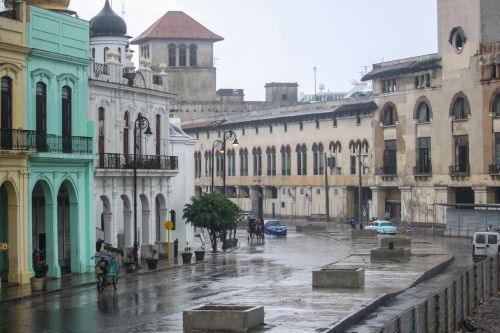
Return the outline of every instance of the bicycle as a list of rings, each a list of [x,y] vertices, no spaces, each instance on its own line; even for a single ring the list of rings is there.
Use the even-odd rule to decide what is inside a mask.
[[[102,292],[107,285],[112,284],[115,291],[117,289],[119,270],[119,264],[115,257],[115,255],[107,253],[99,253],[91,258],[95,261],[96,284],[97,290],[99,294]]]

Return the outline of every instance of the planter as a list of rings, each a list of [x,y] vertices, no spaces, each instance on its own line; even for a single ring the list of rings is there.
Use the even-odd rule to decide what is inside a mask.
[[[147,265],[149,270],[156,270],[158,266],[158,259],[146,259]]]
[[[181,253],[183,262],[183,264],[187,264],[191,263],[192,255],[192,253]]]
[[[41,291],[45,290],[46,287],[45,278],[31,278],[31,285],[32,291]]]
[[[205,253],[204,249],[203,251],[195,251],[195,255],[196,261],[200,261],[204,260]]]

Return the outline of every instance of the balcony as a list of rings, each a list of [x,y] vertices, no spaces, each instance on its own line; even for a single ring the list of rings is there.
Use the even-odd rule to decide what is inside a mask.
[[[449,166],[449,173],[452,179],[457,180],[467,177],[470,175],[470,168],[468,164],[456,164],[458,165],[453,165]]]
[[[137,169],[156,170],[171,170],[173,171],[178,170],[178,157],[176,156],[136,155],[136,161]],[[134,155],[115,154],[105,153],[103,154],[98,154],[98,163],[97,167],[103,169],[112,169],[119,170],[134,169]]]
[[[498,180],[499,178],[500,180],[500,165],[494,164],[490,164],[489,167],[489,173],[491,177]]]
[[[41,133],[37,133],[36,131],[12,129],[0,129],[0,150],[21,151],[30,151],[54,153],[83,154],[92,154],[93,145],[91,137],[83,137],[75,136],[65,137],[56,135]]]
[[[425,180],[432,177],[432,165],[430,164],[417,164],[413,169],[413,174],[416,180]]]
[[[376,175],[380,176],[384,181],[393,181],[397,176],[397,169],[395,165],[390,165],[386,166],[376,169]]]
[[[109,75],[109,69],[107,64],[105,63],[98,63],[94,62],[93,66],[94,74],[99,75]]]

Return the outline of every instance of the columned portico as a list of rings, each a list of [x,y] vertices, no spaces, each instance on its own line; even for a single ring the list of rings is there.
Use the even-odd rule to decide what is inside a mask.
[[[384,188],[378,187],[371,187],[372,195],[372,210],[370,213],[370,215],[377,218],[381,218],[384,217],[385,213],[385,203],[386,191]]]

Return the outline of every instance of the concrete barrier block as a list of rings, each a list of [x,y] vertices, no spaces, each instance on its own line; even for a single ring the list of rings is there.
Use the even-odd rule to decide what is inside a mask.
[[[217,331],[240,332],[247,332],[251,329],[264,324],[264,306],[248,306],[226,305],[208,305],[183,311],[183,323],[184,333],[204,331]]]
[[[374,230],[368,230],[362,229],[364,230],[355,229],[351,229],[351,238],[354,239],[367,238],[371,238],[376,239],[377,237],[377,232]]]
[[[364,288],[365,280],[365,272],[364,268],[326,268],[316,271],[312,271],[312,281],[313,287],[322,288]]]
[[[411,249],[411,240],[410,238],[398,237],[390,237],[386,238],[381,238],[380,242],[381,242],[380,248],[389,249],[389,244],[392,242],[394,248],[406,248]]]
[[[296,231],[299,232],[305,233],[310,232],[322,232],[327,230],[327,226],[323,224],[308,224],[310,225],[305,225],[301,226],[297,225],[296,227]]]
[[[410,257],[411,257],[411,253],[410,249],[406,248],[395,248],[391,250],[384,248],[377,248],[379,249],[374,249],[370,251],[370,258],[372,262],[404,262],[409,261]]]

